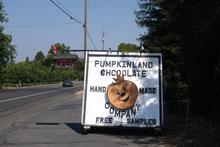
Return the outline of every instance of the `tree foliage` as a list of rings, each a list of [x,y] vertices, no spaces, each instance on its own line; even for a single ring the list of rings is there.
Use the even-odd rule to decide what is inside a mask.
[[[170,0],[139,0],[139,9],[136,13],[136,20],[138,25],[147,29],[148,33],[141,36],[139,39],[143,42],[147,52],[162,52],[164,61],[164,88],[165,90],[164,95],[166,100],[176,101],[181,98],[189,97],[192,103],[193,108],[198,112],[205,114],[213,113],[218,108],[214,106],[220,103],[219,99],[220,95],[219,89],[220,87],[220,51],[218,46],[220,40],[218,36],[220,33],[220,3],[215,0],[206,1],[206,0],[197,1],[193,0],[178,0],[174,1]]]
[[[6,14],[4,10],[3,2],[1,0],[0,3],[0,21],[1,23],[9,21],[8,20],[6,17]]]
[[[38,61],[42,60],[46,57],[45,56],[42,51],[38,51],[35,56],[35,60]]]
[[[71,54],[70,51],[70,47],[65,45],[66,44],[60,43],[54,43],[56,44],[52,44],[50,48],[48,53],[51,55],[55,55],[54,52],[55,49],[57,49],[57,55],[67,56]]]
[[[65,80],[63,79],[79,80],[83,80],[83,76],[84,64],[82,59],[79,59],[77,65],[79,65],[75,68],[63,69],[53,69],[53,67],[46,62],[50,61],[50,57],[49,56],[39,61],[33,60],[35,61],[28,61],[17,63],[13,63],[7,64],[5,68],[4,67],[3,81],[3,85],[6,86],[23,86],[36,84],[49,83],[55,83]]]
[[[29,62],[30,60],[28,56],[25,58],[25,62]]]
[[[16,54],[15,46],[13,45],[11,45],[12,37],[9,35],[4,33],[3,30],[4,32],[4,28],[1,24],[0,26],[0,86],[1,88],[2,78],[3,77],[2,74],[3,74],[2,71],[4,67],[7,63],[13,62]],[[0,22],[2,23],[7,21],[6,15],[3,8],[3,4],[1,0],[0,2]]]
[[[135,52],[139,51],[139,47],[137,45],[129,43],[120,43],[118,46],[118,51],[123,52]]]

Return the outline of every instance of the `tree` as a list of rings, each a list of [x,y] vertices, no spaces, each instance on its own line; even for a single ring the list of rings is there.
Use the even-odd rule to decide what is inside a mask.
[[[11,45],[12,38],[11,36],[6,34],[3,32],[4,28],[4,27],[0,25],[0,87],[2,82],[2,76],[3,78],[2,73],[3,75],[2,71],[4,67],[7,63],[13,62],[16,54],[15,46],[13,45]],[[2,1],[0,1],[0,21],[1,23],[6,22],[7,22],[6,14],[5,13],[3,9],[4,7]]]
[[[35,60],[37,61],[41,60],[45,58],[45,56],[42,51],[38,51],[35,56]]]
[[[140,10],[136,12],[136,21],[138,25],[148,29],[148,33],[143,35],[139,39],[143,42],[147,52],[162,52],[164,61],[164,82],[165,90],[164,94],[166,99],[174,101],[181,97],[189,97],[192,103],[192,106],[197,112],[205,114],[220,111],[213,111],[218,107],[212,107],[218,103],[217,99],[220,95],[219,89],[220,87],[220,81],[215,79],[220,79],[220,52],[219,48],[220,20],[219,21],[220,11],[219,9],[220,5],[219,1],[212,0],[208,1],[202,0],[199,2],[192,0],[178,0],[174,1],[168,0],[139,0],[139,6]]]
[[[28,55],[25,59],[25,62],[30,62]]]
[[[177,100],[185,98],[186,94],[186,89],[187,85],[184,81],[183,77],[181,73],[182,57],[180,53],[180,48],[178,44],[178,36],[174,20],[175,16],[175,12],[176,12],[178,7],[176,6],[177,2],[175,1],[163,0],[165,1],[147,0],[139,0],[139,4],[140,10],[136,12],[136,21],[139,26],[143,27],[148,29],[148,33],[141,36],[139,39],[142,42],[146,52],[151,52],[155,53],[159,52],[163,54],[163,58],[164,86],[164,94],[165,100],[170,101],[174,103],[174,106]]]
[[[129,43],[120,43],[118,46],[118,51],[123,52],[135,52],[139,51],[139,47],[137,45]]]
[[[180,41],[182,49],[181,51],[184,59],[185,64],[183,66],[183,70],[187,71],[185,75],[185,79],[189,86],[189,95],[191,99],[193,108],[196,108],[197,112],[208,115],[219,111],[219,107],[216,105],[219,104],[219,99],[220,93],[218,89],[220,88],[220,84],[218,80],[220,76],[219,70],[220,60],[219,40],[220,28],[220,22],[219,18],[220,14],[220,9],[219,11],[220,4],[218,1],[212,0],[208,1],[202,0],[198,3],[195,1],[184,1],[179,7],[179,11],[178,17],[179,19],[177,24],[181,29],[177,31],[182,36]]]
[[[50,55],[56,55],[54,56],[58,55],[63,56],[67,56],[71,55],[70,51],[70,47],[65,45],[66,44],[60,43],[56,43],[52,45],[51,46],[48,52]]]

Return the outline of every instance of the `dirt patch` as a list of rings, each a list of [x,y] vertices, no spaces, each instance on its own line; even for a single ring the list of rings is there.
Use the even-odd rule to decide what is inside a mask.
[[[175,147],[173,146],[180,147],[219,147],[220,145],[220,125],[214,120],[209,119],[196,115],[191,115],[187,125],[186,123],[184,115],[178,114],[169,113],[165,115],[165,128],[164,133],[161,139],[162,139],[164,144],[168,147]]]
[[[83,90],[76,92],[74,95],[78,97],[82,97],[83,95]]]

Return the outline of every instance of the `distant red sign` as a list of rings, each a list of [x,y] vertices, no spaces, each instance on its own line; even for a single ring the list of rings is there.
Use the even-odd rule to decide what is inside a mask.
[[[54,56],[57,56],[58,52],[58,47],[57,47],[54,45],[53,44]]]
[[[59,59],[58,61],[57,59],[56,65],[59,67],[69,67],[74,66],[74,61],[70,59]]]
[[[76,62],[78,58],[76,55],[66,56],[62,56],[58,55],[53,57],[53,62],[55,66],[55,67],[60,68],[68,68],[75,67],[76,63]]]

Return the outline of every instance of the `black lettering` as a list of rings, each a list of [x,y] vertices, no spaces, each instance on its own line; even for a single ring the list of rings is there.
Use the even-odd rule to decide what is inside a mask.
[[[156,88],[153,88],[153,94],[156,94],[157,90]]]
[[[99,117],[96,117],[96,123],[100,122],[99,121]]]
[[[140,124],[140,119],[135,118],[135,121],[134,119],[135,124]]]
[[[111,117],[109,117],[109,123],[113,123],[113,118]]]
[[[141,118],[140,120],[139,118],[139,124],[142,124],[144,121],[145,120]]]
[[[104,123],[109,123],[109,119],[110,118],[106,117]]]
[[[148,65],[147,67],[148,63],[149,62],[143,62],[143,68],[148,68]]]
[[[106,76],[111,76],[111,75],[110,71],[107,71],[106,69]]]
[[[100,119],[100,123],[104,123],[104,118],[102,116]]]
[[[104,86],[90,86],[90,92],[106,92],[106,87]]]
[[[151,119],[137,118],[127,118],[127,124],[131,124],[142,125],[147,125],[147,126],[151,125],[155,125],[156,123],[156,119]]]
[[[95,60],[95,68],[99,63],[99,61],[97,60]]]
[[[107,110],[110,106],[108,105],[111,105],[107,102],[105,103],[105,107]]]
[[[119,69],[117,72],[117,75],[121,75],[121,71]]]
[[[128,77],[132,77],[133,76],[131,72],[130,73],[128,69],[127,71],[127,75]]]
[[[132,62],[132,66],[133,68],[137,68],[137,67],[134,62]]]
[[[104,124],[108,123],[108,124],[113,122],[113,118],[111,117],[96,117],[96,123],[100,123]]]
[[[153,62],[142,62],[126,61],[103,61],[95,60],[94,65],[96,67],[113,67],[128,68],[135,68],[133,69],[137,68],[141,69],[146,68],[153,68]],[[72,64],[70,63],[66,63],[67,66],[68,64],[68,66]],[[62,63],[57,64],[60,66],[62,66]]]
[[[157,88],[153,87],[148,87],[144,88],[139,88],[139,93],[142,94],[156,94],[157,92]]]
[[[156,119],[148,119],[148,124],[153,125],[157,124],[156,123]]]
[[[100,71],[100,75],[103,76],[114,76],[118,75],[116,74],[125,76],[130,77],[147,77],[147,71],[145,70],[118,70],[112,69],[114,70],[109,69],[105,70],[103,69]]]
[[[130,68],[132,67],[132,65],[130,61],[127,61],[127,67]]]
[[[120,111],[116,110],[115,111],[115,115],[113,116],[117,117],[120,117]]]
[[[105,66],[104,61],[100,61],[100,67],[104,67]]]
[[[100,73],[102,77],[103,76],[105,75],[105,70],[104,69],[102,70],[101,71]]]
[[[125,68],[126,68],[126,61],[122,61],[122,67]]]
[[[115,70],[112,70],[112,76],[116,76],[117,75]]]
[[[126,70],[123,70],[122,72],[122,76],[126,76]]]
[[[103,87],[100,87],[99,85],[98,90],[98,91],[102,91]]]
[[[126,116],[126,117],[130,117],[130,114],[128,110]]]
[[[136,109],[131,109],[131,115],[136,115]]]
[[[142,77],[147,77],[147,71],[146,70],[142,70]]]
[[[137,67],[140,68],[142,68],[142,66],[141,62],[139,62]]]
[[[138,76],[140,76],[140,70],[136,70]]]
[[[121,119],[125,114],[126,116],[126,111],[122,110],[124,111],[121,111]]]
[[[129,118],[127,118],[127,124],[131,124],[131,119]]]
[[[144,88],[139,88],[139,93],[144,94]]]
[[[148,68],[153,68],[153,62],[148,62]]]
[[[133,77],[134,76],[136,76],[136,73],[134,69],[132,72]]]
[[[111,67],[111,61],[107,62],[109,61],[106,61],[106,67],[109,67],[107,66]]]
[[[121,67],[121,61],[117,61],[117,67]]]
[[[94,86],[90,86],[90,92],[93,92],[94,90]]]
[[[109,109],[109,113],[111,114],[114,114],[115,109],[112,107]]]
[[[113,68],[115,64],[116,66],[116,61],[112,61],[112,66]]]
[[[139,111],[140,105],[141,104],[136,104],[137,110],[138,111]],[[135,110],[135,116],[136,114],[136,108]]]

